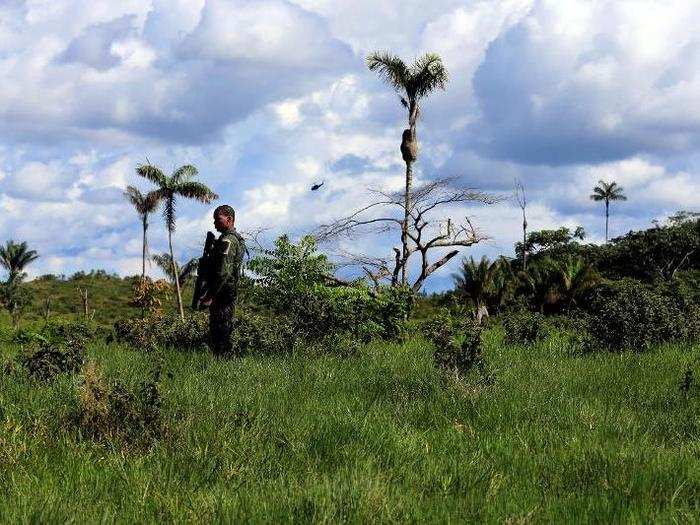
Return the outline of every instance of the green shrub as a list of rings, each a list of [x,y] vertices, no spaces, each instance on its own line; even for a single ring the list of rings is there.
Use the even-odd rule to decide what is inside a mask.
[[[287,317],[267,315],[251,312],[245,309],[236,310],[234,329],[232,336],[233,349],[237,356],[250,353],[266,355],[287,353],[291,351],[295,344],[297,337],[292,326]]]
[[[402,335],[404,323],[413,303],[413,294],[408,288],[382,287],[376,292],[359,283],[346,286],[329,286],[329,277],[333,268],[324,255],[317,253],[313,237],[303,237],[297,245],[292,243],[284,236],[277,239],[274,250],[268,251],[250,261],[249,266],[257,275],[250,297],[253,304],[276,316],[285,316],[292,325],[297,336],[311,344],[338,334],[351,334],[365,341],[374,338],[397,339]]]
[[[132,318],[118,319],[114,324],[110,340],[126,344],[135,348],[140,349],[149,350],[156,346],[165,342],[165,328],[162,318],[149,316],[144,318]]]
[[[38,328],[34,328],[26,327],[15,331],[12,336],[11,341],[17,344],[26,345],[34,343],[59,344],[69,341],[78,341],[86,343],[102,335],[102,333],[96,325],[92,323],[83,321],[72,321],[52,320]]]
[[[457,373],[465,373],[476,365],[484,372],[484,364],[482,356],[482,350],[481,327],[468,318],[454,319],[447,310],[443,310],[439,315],[429,319],[422,324],[422,334],[435,345],[434,360],[438,367]]]
[[[194,313],[186,315],[184,321],[176,314],[163,317],[158,315],[148,316],[141,318],[118,319],[114,324],[111,339],[117,342],[121,342],[140,349],[150,350],[157,346],[164,346],[179,349],[198,350],[206,347],[208,340],[208,317],[206,313]]]
[[[546,338],[551,331],[551,326],[543,314],[525,309],[519,309],[507,313],[502,316],[502,321],[505,332],[505,341],[509,344],[531,344]]]
[[[612,350],[628,350],[645,351],[658,344],[686,338],[688,333],[684,315],[672,299],[643,283],[629,278],[600,285],[593,291],[590,303],[591,314],[595,328],[594,335],[601,345]]]
[[[44,341],[34,342],[20,354],[18,359],[21,366],[25,368],[30,376],[39,380],[49,380],[61,373],[70,373],[77,372],[83,364],[85,357],[85,343],[81,340],[67,341],[58,344],[54,344]]]
[[[178,349],[201,350],[208,347],[209,334],[208,315],[203,312],[187,314],[183,320],[178,316],[167,317],[162,322],[163,325],[162,330],[164,337],[163,345]]]

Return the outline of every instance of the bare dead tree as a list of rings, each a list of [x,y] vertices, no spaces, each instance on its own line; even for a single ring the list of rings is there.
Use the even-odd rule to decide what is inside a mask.
[[[447,209],[468,203],[490,204],[498,201],[496,197],[470,188],[458,186],[456,176],[431,181],[413,189],[408,200],[404,192],[392,193],[370,188],[374,201],[352,213],[329,224],[322,225],[316,232],[317,239],[321,242],[343,237],[352,238],[362,235],[398,232],[401,236],[401,247],[393,247],[393,269],[389,260],[356,256],[358,264],[376,287],[382,279],[389,279],[392,285],[402,284],[411,258],[415,253],[420,258],[420,272],[411,286],[414,291],[418,291],[429,276],[459,253],[460,249],[471,246],[488,238],[476,229],[468,217],[456,223],[446,215]],[[441,252],[435,259],[431,259],[430,254]],[[405,202],[410,202],[407,210]]]
[[[520,179],[515,179],[514,186],[514,199],[520,208],[521,208],[523,220],[522,224],[523,232],[523,254],[522,256],[523,270],[527,270],[527,252],[526,248],[527,244],[527,228],[528,224],[526,218],[526,208],[527,202],[524,185]]]
[[[45,323],[47,323],[51,313],[51,296],[46,296],[44,301],[43,310],[44,319]]]
[[[83,306],[83,313],[86,320],[89,316],[88,290],[87,288],[83,289],[76,287],[78,292]]]

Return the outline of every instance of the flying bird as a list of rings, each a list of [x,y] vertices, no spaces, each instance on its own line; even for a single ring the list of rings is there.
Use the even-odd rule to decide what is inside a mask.
[[[324,181],[319,184],[320,183],[317,183],[311,186],[311,191],[315,191],[319,189],[325,182],[326,181]]]

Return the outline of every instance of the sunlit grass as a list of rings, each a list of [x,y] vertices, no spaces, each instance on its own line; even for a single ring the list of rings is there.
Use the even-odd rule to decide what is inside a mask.
[[[37,384],[18,374],[0,374],[0,522],[114,521],[123,522],[177,521],[334,522],[592,521],[597,522],[698,520],[700,481],[700,390],[693,385],[687,395],[678,389],[685,371],[700,356],[700,347],[667,346],[646,354],[568,355],[554,339],[529,347],[504,347],[498,329],[487,333],[485,355],[494,382],[487,382],[475,371],[460,379],[438,372],[432,364],[430,348],[418,341],[402,345],[372,344],[354,358],[303,356],[217,360],[205,354],[168,352],[162,392],[167,433],[147,450],[135,450],[115,442],[93,443],[64,422],[76,403],[74,386],[80,377],[63,376],[50,384]],[[101,364],[106,376],[134,385],[148,373],[153,356],[118,347],[95,344],[89,355]],[[1,359],[8,359],[15,349],[4,348]]]

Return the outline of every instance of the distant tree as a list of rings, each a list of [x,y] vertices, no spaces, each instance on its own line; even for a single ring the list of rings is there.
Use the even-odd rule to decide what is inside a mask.
[[[148,215],[154,212],[158,207],[160,200],[156,192],[152,191],[144,195],[136,187],[129,185],[125,190],[124,195],[129,202],[133,205],[138,214],[142,224],[143,233],[142,248],[142,278],[145,278],[146,263],[148,248],[147,237],[148,219]]]
[[[609,208],[611,201],[626,201],[627,197],[624,195],[623,188],[619,186],[614,181],[609,183],[599,179],[598,185],[593,188],[593,194],[590,195],[590,199],[599,202],[603,201],[605,204],[605,242],[608,243]]]
[[[418,156],[418,145],[416,129],[420,111],[420,101],[438,88],[444,90],[449,79],[448,74],[439,55],[429,53],[418,58],[408,67],[400,57],[387,52],[373,52],[366,58],[369,71],[376,71],[382,79],[399,93],[401,103],[408,111],[408,128],[403,131],[401,149],[402,157],[405,163],[404,217],[401,226],[401,236],[402,248],[400,258],[401,284],[405,285],[407,281],[407,262],[410,255],[409,246],[409,225],[412,208],[411,198],[412,194],[413,174],[412,167]]]
[[[527,227],[528,225],[526,217],[526,212],[527,200],[524,186],[520,180],[516,178],[514,190],[514,199],[522,211],[523,246],[527,245]],[[527,250],[522,250],[522,266],[523,270],[527,270]]]
[[[194,274],[198,267],[199,258],[194,258],[183,265],[173,264],[171,256],[167,253],[153,255],[152,259],[156,264],[165,274],[172,285],[175,286],[175,280],[173,270],[174,267],[178,272],[178,278],[181,286],[184,286]]]
[[[360,265],[376,286],[383,279],[391,279],[391,286],[401,286],[400,273],[412,255],[417,254],[420,259],[419,274],[411,286],[414,292],[418,292],[427,278],[459,253],[461,248],[471,246],[487,238],[475,228],[467,216],[461,221],[454,221],[448,216],[446,220],[443,214],[456,206],[467,203],[491,204],[499,200],[494,196],[455,184],[457,178],[444,178],[430,181],[411,190],[410,199],[411,203],[410,222],[405,253],[394,246],[394,260],[355,255],[348,258]],[[319,227],[315,237],[321,240],[329,240],[343,236],[352,238],[359,234],[392,232],[403,227],[405,216],[405,195],[379,190],[369,190],[376,196],[372,202],[344,217]],[[430,258],[433,253],[439,254],[435,259]],[[446,253],[444,248],[451,248]]]
[[[524,243],[518,241],[515,245],[515,252],[518,259],[524,260],[532,258],[540,259],[549,258],[558,260],[569,255],[579,255],[583,247],[578,243],[585,238],[586,233],[582,227],[578,225],[573,232],[565,226],[555,230],[538,230],[529,232]]]
[[[488,307],[492,305],[500,307],[509,283],[509,265],[507,260],[500,258],[492,262],[484,255],[478,263],[472,258],[463,258],[459,274],[453,274],[456,291],[462,297],[471,300],[475,308],[475,316],[480,320],[483,314],[489,315]]]
[[[25,267],[39,257],[35,250],[29,250],[26,242],[17,243],[12,240],[8,240],[4,246],[0,246],[0,265],[8,272],[8,276],[6,280],[0,288],[0,302],[10,313],[14,327],[18,326],[22,310],[29,303],[31,296],[29,292],[23,284],[26,274],[24,271]]]
[[[167,176],[158,168],[149,164],[137,166],[137,174],[147,179],[156,185],[157,189],[153,191],[164,204],[163,213],[168,234],[169,249],[175,282],[178,306],[181,317],[184,321],[184,311],[178,274],[175,264],[172,241],[172,234],[175,230],[176,224],[176,209],[175,205],[177,196],[194,199],[200,202],[207,203],[218,198],[218,195],[202,183],[192,180],[198,173],[196,168],[191,165],[184,165],[176,169],[171,176]]]
[[[562,301],[567,308],[577,305],[577,301],[589,290],[599,282],[600,278],[591,265],[586,262],[582,259],[577,257],[570,257],[558,263],[559,290]]]
[[[27,242],[16,243],[14,240],[8,240],[4,246],[0,246],[0,264],[4,269],[8,271],[8,277],[6,282],[17,280],[22,281],[25,277],[24,268],[39,257],[36,251],[28,249]]]
[[[700,218],[685,217],[681,220],[673,220],[677,215],[669,219],[669,224],[639,231],[631,231],[623,236],[612,239],[601,251],[600,260],[597,264],[598,271],[609,278],[616,279],[630,277],[649,282],[658,280],[671,281],[676,277],[679,271],[700,269]]]

